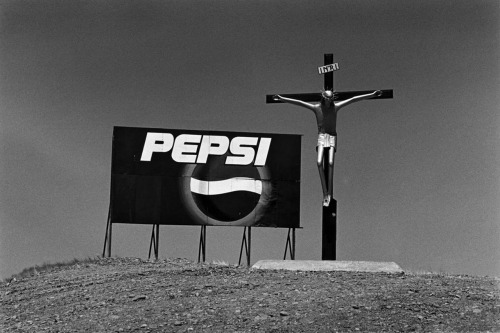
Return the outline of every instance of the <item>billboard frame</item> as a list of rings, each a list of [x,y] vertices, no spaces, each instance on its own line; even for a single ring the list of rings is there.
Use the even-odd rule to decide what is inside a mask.
[[[243,250],[245,250],[245,256],[248,268],[250,266],[251,256],[251,226],[245,226],[244,228],[240,250],[238,264],[241,265]],[[296,229],[302,229],[302,227],[288,229],[287,237],[285,245],[285,250],[283,260],[285,260],[289,252],[290,255],[290,260],[295,260],[296,248]],[[151,252],[153,249],[155,260],[158,260],[159,256],[159,224],[153,224],[149,247],[148,260],[151,260]],[[109,216],[106,227],[104,245],[102,255],[103,258],[107,257],[111,257],[112,241],[112,226],[113,224]],[[206,262],[206,231],[207,225],[200,225],[200,236],[198,246],[198,263],[202,262]],[[284,228],[275,228],[278,229],[286,229]]]
[[[113,195],[114,189],[113,165],[115,156],[115,152],[112,148],[111,178],[110,199],[102,257],[111,257],[112,249],[112,242],[113,224],[122,222],[113,222],[113,205],[114,199]],[[243,234],[240,249],[238,265],[241,265],[243,250],[245,250],[245,255],[248,267],[250,266],[251,254],[251,232],[252,226],[244,226]],[[299,214],[299,226],[292,227],[288,227],[288,231],[285,246],[284,259],[286,259],[288,252],[291,260],[295,260],[296,236],[296,229],[303,229],[300,226],[300,212]],[[137,223],[139,225],[152,225],[148,256],[148,260],[151,259],[152,250],[156,261],[159,256],[159,224]],[[206,239],[207,225],[198,225],[200,226],[200,236],[198,244],[198,263],[206,261]],[[265,135],[283,135],[279,133],[259,133]],[[257,133],[235,132],[232,133],[253,135]],[[299,150],[299,174],[300,170],[301,154]],[[287,229],[287,227],[273,227],[279,229]],[[288,135],[303,136],[296,134],[283,134]],[[199,226],[197,225],[189,224],[185,226]],[[299,189],[299,203],[300,201],[300,187]],[[113,136],[113,149],[114,147],[114,134]],[[211,132],[223,132],[221,131],[208,131]],[[208,225],[209,226],[222,226],[220,225]],[[300,184],[300,175],[298,181]],[[145,130],[149,128],[141,128]]]

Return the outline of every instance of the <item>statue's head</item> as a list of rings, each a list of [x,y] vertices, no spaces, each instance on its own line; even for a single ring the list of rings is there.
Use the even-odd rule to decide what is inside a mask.
[[[337,99],[338,97],[336,93],[334,91],[330,90],[327,90],[323,91],[322,89],[321,94],[322,92],[322,97],[327,101],[333,101]]]
[[[322,96],[327,99],[331,99],[334,95],[333,91],[329,90],[324,90],[326,91],[322,91]]]

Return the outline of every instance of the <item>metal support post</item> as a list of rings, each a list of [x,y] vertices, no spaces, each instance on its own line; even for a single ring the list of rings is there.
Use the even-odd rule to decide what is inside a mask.
[[[285,251],[283,261],[284,259],[285,261],[288,250],[290,250],[290,256],[291,260],[295,260],[295,228],[289,228],[288,231],[287,239],[285,247]],[[292,230],[292,235],[290,238],[290,233]]]
[[[158,260],[159,246],[159,224],[154,224],[152,230],[151,239],[150,243],[148,259],[149,260],[151,256],[151,251],[153,247],[155,258],[155,260]]]
[[[200,256],[201,258],[204,263],[206,259],[206,227],[204,224],[202,227],[201,225],[200,238],[199,244],[198,259],[198,263],[200,263]]]
[[[110,205],[108,215],[107,224],[106,228],[104,246],[102,256],[103,257],[105,257],[106,250],[107,248],[108,257],[112,256],[111,255],[111,240],[112,232],[111,213],[111,203]]]
[[[244,230],[240,252],[238,264],[239,266],[241,263],[242,254],[243,250],[243,247],[245,247],[246,256],[247,260],[247,266],[250,266],[250,262],[251,244],[251,227],[245,227],[244,226]],[[248,234],[246,233],[247,229],[248,228]]]

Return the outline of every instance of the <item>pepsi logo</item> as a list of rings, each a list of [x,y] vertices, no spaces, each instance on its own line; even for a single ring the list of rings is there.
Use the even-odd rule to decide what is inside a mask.
[[[231,165],[225,165],[226,156],[210,156],[206,164],[199,164],[187,165],[184,174],[181,191],[188,211],[200,224],[219,225],[253,225],[263,215],[269,204],[272,186],[266,167]]]
[[[209,156],[216,156],[225,155],[225,165],[246,165],[263,166],[266,162],[271,142],[271,138],[265,137],[247,137],[241,136],[235,137],[230,140],[227,136],[213,135],[187,134],[182,134],[176,137],[170,133],[147,132],[140,160],[144,162],[151,162],[154,153],[166,153],[171,151],[171,156],[174,161],[178,163],[192,163],[203,164],[207,162]]]
[[[252,212],[259,200],[262,192],[262,182],[259,174],[256,168],[252,166],[228,166],[224,165],[224,159],[219,157],[214,157],[210,164],[200,164],[196,166],[191,177],[190,188],[195,203],[204,214],[216,220],[224,222],[232,222],[243,218]]]

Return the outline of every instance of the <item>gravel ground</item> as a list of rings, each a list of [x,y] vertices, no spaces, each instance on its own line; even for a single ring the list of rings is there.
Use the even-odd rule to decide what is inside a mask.
[[[184,259],[169,259],[153,262],[130,258],[108,258],[50,267],[26,277],[18,277],[0,283],[0,323],[3,332],[247,332],[410,332],[414,331],[437,332],[500,332],[500,280],[496,278],[432,274],[395,274],[373,273],[268,271],[218,264],[197,264]]]

